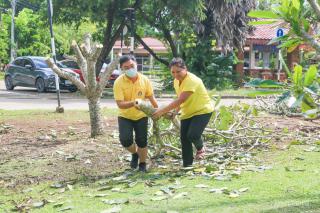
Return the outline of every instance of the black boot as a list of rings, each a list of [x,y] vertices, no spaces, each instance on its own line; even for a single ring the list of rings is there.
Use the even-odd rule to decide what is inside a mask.
[[[146,163],[144,162],[140,163],[139,164],[139,171],[142,172],[147,172]]]
[[[137,153],[133,153],[135,154],[132,154],[132,158],[130,163],[130,167],[133,169],[136,169],[138,165],[138,161],[139,157]]]

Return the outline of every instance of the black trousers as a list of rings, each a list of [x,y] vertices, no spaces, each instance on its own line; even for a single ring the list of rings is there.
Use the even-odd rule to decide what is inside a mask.
[[[130,147],[133,143],[133,131],[135,131],[135,141],[138,147],[141,148],[145,148],[147,145],[147,140],[148,122],[148,118],[146,117],[140,119],[135,121],[136,120],[131,120],[126,118],[120,117],[118,117],[119,133],[120,140],[121,144],[125,147]]]
[[[182,150],[183,166],[191,166],[193,163],[193,149],[192,145],[193,143],[197,150],[201,150],[203,146],[203,142],[201,136],[211,117],[212,113],[206,113],[208,114],[197,115],[187,119],[181,120],[180,141],[181,139]]]

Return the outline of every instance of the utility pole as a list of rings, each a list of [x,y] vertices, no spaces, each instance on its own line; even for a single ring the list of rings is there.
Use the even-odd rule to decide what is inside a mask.
[[[55,65],[57,61],[56,59],[56,55],[55,46],[54,35],[52,23],[53,9],[52,5],[52,1],[51,0],[47,0],[48,8],[48,12],[49,22],[51,38],[51,45],[52,55]],[[58,105],[56,109],[56,112],[62,113],[64,112],[64,108],[61,106],[60,95],[59,78],[59,76],[55,73],[54,72],[55,76],[55,81],[57,97]]]
[[[16,0],[11,0],[12,11],[11,28],[11,40],[10,57],[10,61],[12,62],[14,60],[15,56],[15,42],[14,38],[15,38],[14,32],[15,24],[14,17],[15,19],[16,2]]]

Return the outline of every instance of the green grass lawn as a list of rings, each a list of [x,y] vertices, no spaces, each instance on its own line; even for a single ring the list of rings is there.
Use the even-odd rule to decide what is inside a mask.
[[[25,119],[26,121],[31,118],[35,120],[52,120],[56,119],[57,120],[72,121],[76,121],[80,120],[85,119],[89,121],[89,112],[85,110],[73,110],[67,111],[64,113],[57,113],[53,111],[51,112],[47,110],[4,110],[0,109],[0,117],[2,120],[6,120],[10,119],[12,120],[17,119],[21,120]],[[118,110],[116,109],[102,108],[102,114],[106,117],[112,116],[116,116]]]
[[[271,95],[275,95],[283,93],[284,91],[280,89],[249,89],[250,88],[246,89],[230,90],[217,91],[213,91],[212,90],[213,94],[224,96],[235,96],[252,97],[262,96]]]
[[[32,202],[44,200],[56,202],[50,203],[39,209],[33,207],[32,212],[56,212],[66,207],[72,207],[68,212],[101,212],[114,206],[101,202],[106,199],[129,199],[129,204],[121,204],[121,212],[168,212],[172,211],[181,212],[299,212],[320,212],[320,169],[319,165],[320,159],[320,152],[303,152],[304,146],[291,146],[289,150],[277,150],[259,153],[256,158],[260,165],[272,166],[272,168],[263,172],[244,171],[238,178],[233,178],[229,181],[218,181],[206,176],[180,175],[185,172],[175,172],[162,174],[160,170],[154,170],[146,174],[136,174],[129,179],[138,183],[131,188],[126,188],[124,183],[109,183],[110,187],[121,188],[126,192],[98,191],[101,182],[108,182],[110,178],[102,179],[95,182],[88,181],[84,178],[82,182],[73,185],[72,189],[64,192],[48,187],[53,183],[41,183],[37,185],[31,185],[24,187],[33,191],[22,193],[22,189],[7,190],[0,188],[0,212],[8,212],[13,208],[12,199],[18,203],[32,198]],[[174,194],[167,199],[156,201],[151,200],[160,189],[174,184],[177,180],[186,187],[175,190]],[[225,194],[219,194],[209,193],[209,189],[226,187],[230,190],[245,188],[250,188],[247,192],[242,193],[239,197],[232,198]],[[188,196],[174,199],[173,196],[186,191]],[[209,188],[195,188],[196,184],[205,184]],[[56,203],[61,203],[61,207],[54,207]],[[105,197],[93,197],[99,194]]]

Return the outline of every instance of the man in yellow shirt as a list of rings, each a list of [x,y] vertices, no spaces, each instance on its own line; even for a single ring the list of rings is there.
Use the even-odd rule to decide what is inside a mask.
[[[205,152],[201,136],[211,117],[213,110],[213,105],[205,87],[201,79],[188,71],[184,61],[180,58],[175,58],[171,61],[170,66],[171,72],[174,78],[174,87],[178,98],[165,107],[162,108],[155,111],[152,118],[157,118],[174,109],[176,112],[180,111],[181,113],[180,117],[181,121],[180,140],[181,140],[183,164],[184,167],[192,166],[193,162],[193,149],[192,145],[193,143],[197,150],[195,159],[203,159]]]
[[[146,172],[147,145],[147,136],[148,118],[142,111],[141,112],[135,104],[135,99],[148,99],[155,109],[158,107],[157,103],[153,95],[153,91],[151,83],[147,77],[142,74],[137,72],[137,65],[134,56],[130,55],[125,55],[120,57],[120,67],[123,73],[116,80],[113,87],[114,93],[114,97],[119,108],[119,114],[118,119],[120,142],[132,155],[132,157],[130,165],[132,169],[136,169],[138,166],[138,159],[139,161],[139,171]],[[135,133],[135,144],[133,141],[133,130]]]

